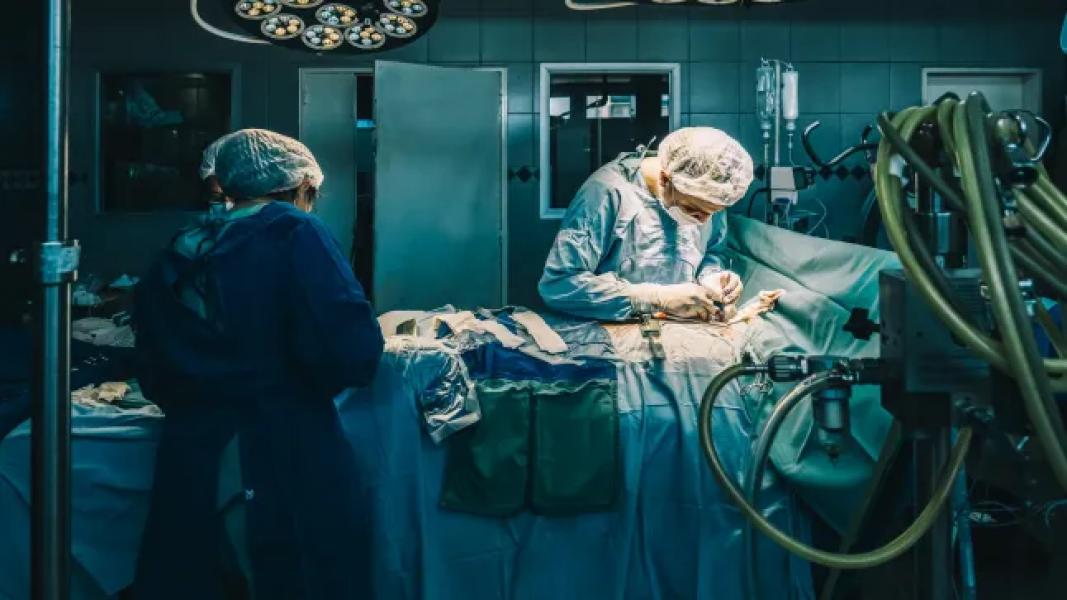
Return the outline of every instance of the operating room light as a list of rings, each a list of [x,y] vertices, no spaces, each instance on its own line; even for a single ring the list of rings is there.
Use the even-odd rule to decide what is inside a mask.
[[[324,0],[214,0],[244,33],[226,31],[207,22],[199,12],[200,0],[190,0],[191,13],[197,24],[212,34],[234,41],[257,44],[273,44],[320,54],[357,54],[395,49],[411,42],[425,33],[436,22],[439,0],[362,0],[358,2],[328,2]]]
[[[572,10],[587,11],[627,7],[639,5],[719,5],[723,6],[744,5],[764,5],[794,2],[800,0],[639,0],[587,2],[575,0],[564,0],[566,6]]]

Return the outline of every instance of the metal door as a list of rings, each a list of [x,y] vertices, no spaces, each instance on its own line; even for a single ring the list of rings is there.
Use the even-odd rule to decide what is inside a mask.
[[[341,246],[346,256],[352,251],[356,201],[356,151],[355,134],[356,78],[353,70],[309,70],[301,72],[300,138],[317,158],[326,175],[323,190],[323,201],[316,204],[315,212],[322,219]]]
[[[498,306],[505,303],[506,278],[505,201],[505,71],[453,68],[378,62],[375,71],[375,119],[377,128],[374,273],[375,307],[380,312],[398,309],[431,309],[448,303],[463,308]]]

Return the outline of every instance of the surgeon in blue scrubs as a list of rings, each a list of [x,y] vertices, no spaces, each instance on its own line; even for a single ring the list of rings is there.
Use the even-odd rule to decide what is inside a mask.
[[[152,600],[246,598],[311,599],[368,597],[371,593],[369,528],[360,505],[352,449],[344,437],[333,400],[344,388],[368,385],[375,373],[384,344],[376,317],[336,242],[318,218],[309,214],[324,175],[310,151],[300,142],[266,130],[243,130],[230,135],[216,149],[214,173],[233,209],[212,211],[200,225],[181,232],[158,257],[136,290],[135,319],[142,386],[147,396],[164,410],[166,418],[158,448],[154,487],[133,591],[136,598]]]
[[[549,308],[573,315],[607,321],[618,321],[659,313],[686,319],[717,320],[727,317],[743,292],[739,276],[725,268],[718,254],[724,249],[727,227],[725,209],[744,196],[753,179],[753,160],[738,142],[720,130],[707,127],[680,128],[663,139],[656,153],[646,155],[624,154],[591,174],[570,205],[545,265],[538,291]]]

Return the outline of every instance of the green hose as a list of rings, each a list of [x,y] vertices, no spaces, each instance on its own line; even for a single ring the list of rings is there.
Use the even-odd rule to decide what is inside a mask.
[[[992,173],[983,167],[991,163],[985,120],[989,110],[980,94],[972,94],[955,112],[959,164],[973,237],[991,299],[992,309],[1003,339],[1011,374],[1016,380],[1025,408],[1055,476],[1063,488],[1067,489],[1067,434],[1052,394],[1051,386],[1035,341],[1031,324],[1018,284],[1019,279],[1010,257],[1006,236],[1001,223],[999,205]],[[1025,194],[1019,194],[1020,207],[1024,206]]]
[[[1035,253],[1039,253],[1043,259],[1053,266],[1054,272],[1060,273],[1067,280],[1067,253],[1063,252],[1057,252],[1054,245],[1032,227],[1026,227],[1025,236],[1025,240]]]
[[[1061,229],[1067,229],[1067,198],[1064,198],[1062,194],[1046,177],[1042,176],[1038,180],[1035,185],[1030,188],[1029,192],[1032,197],[1046,213],[1050,217],[1056,222]]]
[[[883,136],[887,138],[897,152],[918,174],[920,178],[930,184],[952,208],[960,212],[965,212],[965,207],[959,194],[948,185],[946,181],[929,166],[910,145],[905,142],[898,131],[892,125],[887,116],[883,113],[878,119]]]
[[[844,381],[840,376],[832,376],[821,379],[819,383],[814,382],[821,374],[816,374],[800,382],[780,399],[765,422],[754,452],[750,470],[744,482],[743,490],[747,502],[754,507],[759,508],[759,494],[767,461],[772,443],[785,419],[795,406],[805,397],[826,387]],[[746,523],[743,533],[743,546],[748,557],[746,568],[749,600],[756,600],[760,597],[758,585],[758,554],[751,523]]]
[[[1050,343],[1060,356],[1067,356],[1067,337],[1059,330],[1048,311],[1040,301],[1035,304],[1035,315],[1036,319],[1049,339]]]
[[[715,477],[731,499],[753,526],[781,547],[805,560],[831,568],[844,569],[857,569],[868,568],[888,562],[904,553],[929,530],[952,491],[955,479],[964,460],[972,438],[972,431],[969,427],[961,428],[946,466],[945,475],[935,488],[927,504],[913,523],[902,533],[880,548],[872,551],[854,554],[843,554],[820,550],[803,543],[775,527],[760,512],[745,501],[744,495],[726,472],[716,451],[711,434],[714,400],[729,381],[754,367],[742,364],[728,367],[711,381],[702,398],[698,422],[701,444],[705,457]],[[811,381],[812,386],[823,380],[818,377]]]
[[[1053,244],[1060,249],[1060,256],[1067,251],[1067,230],[1058,225],[1052,218],[1047,215],[1031,197],[1029,191],[1017,190],[1015,196],[1017,204],[1026,224],[1033,227]]]
[[[895,250],[908,277],[914,284],[916,290],[935,314],[941,318],[957,337],[984,359],[1003,370],[1007,369],[1007,363],[1000,355],[998,344],[971,327],[951,305],[949,301],[937,292],[937,287],[932,278],[922,267],[913,250],[913,246],[907,237],[901,212],[902,193],[900,180],[889,172],[892,146],[889,131],[899,131],[901,140],[905,144],[919,121],[912,120],[907,128],[900,127],[910,115],[917,114],[921,119],[929,116],[933,109],[910,108],[898,113],[891,122],[882,126],[883,140],[879,145],[875,167],[875,189],[887,236]],[[887,116],[882,114],[881,123],[887,121]]]
[[[944,144],[949,156],[956,156],[955,138],[953,130],[952,115],[959,102],[958,100],[949,98],[944,100],[936,106],[936,120],[938,124],[941,138]]]
[[[1032,247],[1027,245],[1026,240],[1020,240],[1010,247],[1011,254],[1015,261],[1033,275],[1058,299],[1067,299],[1067,278],[1053,274],[1057,271],[1052,265],[1045,261],[1043,257],[1031,251]]]
[[[951,305],[947,299],[937,293],[936,285],[917,260],[910,241],[907,237],[900,208],[902,191],[899,179],[890,173],[891,156],[894,149],[887,132],[890,128],[900,133],[899,138],[906,142],[920,122],[933,113],[933,107],[921,108],[912,107],[901,112],[883,126],[883,139],[879,146],[875,170],[875,188],[887,235],[897,253],[905,272],[914,285],[917,292],[954,335],[980,357],[1002,371],[1009,372],[1009,365],[1005,358],[1003,345],[970,325]],[[1047,371],[1060,374],[1067,373],[1067,359],[1045,359],[1044,364]],[[1067,389],[1066,382],[1058,384],[1058,389]]]

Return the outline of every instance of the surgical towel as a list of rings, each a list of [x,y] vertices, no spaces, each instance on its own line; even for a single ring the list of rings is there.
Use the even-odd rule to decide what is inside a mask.
[[[478,388],[483,410],[482,421],[449,440],[442,503],[444,508],[489,516],[511,516],[527,508],[536,514],[569,515],[612,508],[619,491],[620,477],[616,380],[612,378],[571,382],[491,380],[479,382]]]
[[[519,310],[512,313],[511,317],[527,331],[541,350],[553,354],[559,354],[567,351],[567,345],[559,335],[549,327],[543,318],[535,312]]]
[[[500,343],[509,348],[517,348],[524,343],[524,339],[511,332],[495,321],[478,319],[471,311],[465,311],[452,314],[439,314],[436,319],[439,323],[443,324],[454,334],[459,334],[468,331],[479,333],[488,333],[495,337]]]

